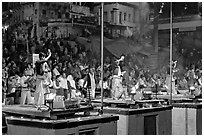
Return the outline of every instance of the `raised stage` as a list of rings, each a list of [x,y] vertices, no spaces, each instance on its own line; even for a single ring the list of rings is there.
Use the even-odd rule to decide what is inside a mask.
[[[15,115],[29,117],[45,118],[50,119],[58,119],[56,118],[61,117],[66,115],[70,115],[74,114],[78,112],[85,112],[93,110],[93,107],[91,106],[80,106],[80,108],[61,109],[54,109],[51,111],[43,111],[39,110],[33,105],[5,105],[7,106],[2,106],[2,111],[7,114],[11,115]]]
[[[105,106],[120,107],[136,108],[142,108],[147,106],[151,106],[151,107],[155,106],[159,106],[164,103],[164,100],[160,99],[160,100],[155,99],[149,100],[133,100],[135,101],[129,100],[114,100],[111,98],[105,98],[107,99],[103,99],[103,105]],[[96,99],[91,101],[93,102],[91,103],[99,104],[101,103],[101,99]]]
[[[108,98],[110,99],[104,99],[103,102],[103,113],[106,114],[110,114],[119,116],[119,118],[117,128],[117,134],[120,135],[168,135],[172,134],[172,106],[163,104],[165,100],[138,100],[134,101],[128,100],[115,100]],[[95,103],[101,104],[101,100],[97,99],[99,100],[92,100],[93,105]]]
[[[83,112],[93,110],[93,108],[88,106],[81,106],[80,108],[76,108],[64,110],[60,109],[51,111],[42,111],[38,110],[33,106],[9,105],[11,106],[3,106],[2,110],[6,115],[7,124],[8,130],[7,134],[10,135],[117,135],[117,121],[119,118],[118,116],[108,115],[99,115],[95,112],[90,112],[89,115],[84,115]]]

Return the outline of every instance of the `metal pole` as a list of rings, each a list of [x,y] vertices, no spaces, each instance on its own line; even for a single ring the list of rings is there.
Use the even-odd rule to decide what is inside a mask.
[[[171,81],[170,88],[170,104],[172,104],[172,24],[173,22],[172,17],[173,19],[172,14],[172,2],[170,2],[170,77]]]
[[[100,114],[103,114],[103,43],[104,45],[103,40],[103,30],[104,26],[103,21],[103,13],[104,15],[103,10],[104,4],[102,1],[101,6],[101,109]]]

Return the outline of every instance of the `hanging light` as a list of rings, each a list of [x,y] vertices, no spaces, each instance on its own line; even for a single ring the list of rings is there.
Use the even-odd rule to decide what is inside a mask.
[[[161,8],[159,12],[161,15],[163,12]]]
[[[187,8],[187,4],[185,4],[184,9],[187,10],[188,6]]]
[[[160,8],[159,14],[160,12],[160,14],[163,13],[162,9],[164,8],[164,4],[163,2]]]

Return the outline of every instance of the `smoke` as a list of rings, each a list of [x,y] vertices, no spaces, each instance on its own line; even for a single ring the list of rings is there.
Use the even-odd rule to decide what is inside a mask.
[[[150,11],[149,4],[146,2],[140,2],[142,3],[138,3],[140,4],[139,9],[140,7],[141,12],[140,16],[144,19],[148,16]]]

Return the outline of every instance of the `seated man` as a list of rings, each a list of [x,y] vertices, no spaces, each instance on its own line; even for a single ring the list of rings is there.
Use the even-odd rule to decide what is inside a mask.
[[[184,76],[182,76],[179,81],[178,85],[178,89],[182,90],[187,89],[188,89],[188,85],[187,81]]]

